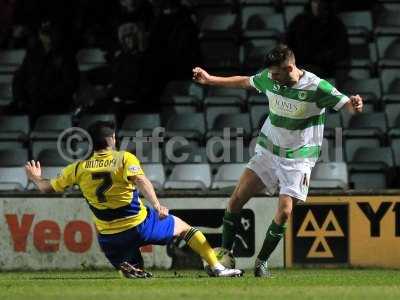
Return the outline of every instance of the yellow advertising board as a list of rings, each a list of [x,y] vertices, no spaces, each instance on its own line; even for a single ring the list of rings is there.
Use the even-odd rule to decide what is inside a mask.
[[[355,266],[400,268],[400,196],[323,196],[308,198],[305,204],[296,206],[289,224],[285,240],[285,264],[289,267],[296,265],[346,265]]]

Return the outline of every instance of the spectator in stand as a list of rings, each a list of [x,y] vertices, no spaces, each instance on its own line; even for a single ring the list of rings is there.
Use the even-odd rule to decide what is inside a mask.
[[[295,17],[289,26],[287,34],[287,42],[289,46],[296,54],[296,58],[299,65],[310,70],[319,76],[326,77],[335,77],[335,67],[350,58],[350,50],[346,27],[336,15],[333,1],[329,0],[310,0],[310,4],[305,7],[305,12]]]
[[[154,18],[154,14],[153,7],[148,0],[119,0],[119,9],[117,18],[120,25],[124,23],[142,23],[146,32],[150,31],[150,27]]]
[[[93,83],[86,89],[85,93],[89,93],[89,100],[91,103],[88,108],[89,111],[100,113],[112,112],[118,115],[122,115],[128,112],[151,112],[158,111],[159,107],[155,102],[159,93],[158,89],[154,89],[154,78],[156,78],[155,69],[150,68],[153,59],[146,50],[146,33],[143,24],[126,23],[120,26],[118,33],[119,44],[119,48],[111,62],[110,66],[103,68],[102,72],[104,76],[103,84],[108,81],[107,87],[100,92],[93,88]],[[81,103],[89,102],[84,100]],[[93,70],[93,72],[98,72],[98,70]]]
[[[79,80],[79,73],[76,60],[72,53],[65,50],[63,38],[60,34],[56,27],[52,26],[50,22],[44,22],[38,31],[38,37],[35,43],[27,49],[27,53],[22,64],[15,74],[13,80],[13,96],[14,100],[10,107],[10,111],[16,113],[29,113],[34,118],[41,114],[58,113],[67,113],[73,104],[73,95],[78,86]]]
[[[14,20],[15,8],[15,0],[0,0],[0,48],[10,48],[11,41],[12,41]]]
[[[200,43],[198,37],[199,32],[197,26],[193,20],[190,11],[186,6],[182,5],[180,0],[151,0],[155,8],[156,16],[149,38],[149,50],[153,57],[158,58],[153,69],[157,66],[162,72],[158,78],[163,78],[167,82],[171,80],[187,79],[191,79],[191,74],[190,70],[196,65],[201,62],[201,56]],[[163,71],[168,69],[168,75]]]
[[[153,102],[152,92],[153,94],[152,73],[152,69],[148,68],[148,63],[152,60],[146,50],[146,39],[145,26],[141,24],[126,23],[120,26],[118,35],[121,47],[112,64],[112,83],[110,92],[114,102],[118,103],[123,112],[146,111],[157,109],[157,107],[152,107]]]

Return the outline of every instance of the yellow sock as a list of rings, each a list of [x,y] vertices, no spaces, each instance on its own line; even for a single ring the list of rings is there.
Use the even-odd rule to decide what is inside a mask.
[[[184,238],[186,242],[191,248],[193,250],[197,253],[209,264],[211,268],[213,268],[219,263],[215,253],[209,244],[202,232],[192,227],[192,228],[189,229]]]

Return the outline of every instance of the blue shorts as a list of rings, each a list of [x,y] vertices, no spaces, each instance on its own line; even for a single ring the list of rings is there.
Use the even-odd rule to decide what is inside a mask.
[[[172,215],[168,215],[165,219],[159,219],[157,211],[152,208],[147,208],[147,217],[142,223],[135,227],[119,233],[107,235],[102,234],[98,234],[98,240],[100,247],[112,265],[117,268],[122,262],[126,261],[135,264],[140,263],[141,257],[139,247],[152,244],[157,245],[165,245],[172,241],[174,230],[174,219]]]

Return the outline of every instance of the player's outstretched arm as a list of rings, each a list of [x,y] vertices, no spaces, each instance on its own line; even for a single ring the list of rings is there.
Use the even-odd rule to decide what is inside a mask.
[[[349,112],[354,113],[361,113],[363,109],[363,100],[361,96],[357,95],[352,95],[354,96],[350,96],[350,102],[349,100],[346,104],[346,108]]]
[[[149,181],[145,175],[136,175],[132,177],[130,177],[130,179],[141,192],[142,192],[144,196],[151,204],[158,213],[160,218],[163,218],[167,216],[169,212],[167,207],[161,206],[156,195],[154,188],[151,182]]]
[[[253,86],[250,85],[250,77],[246,76],[233,76],[229,77],[215,76],[211,75],[203,69],[199,67],[196,67],[192,70],[193,74],[193,80],[198,83],[206,85],[209,85],[225,87],[242,88],[249,89]]]
[[[54,192],[54,190],[50,183],[50,181],[41,177],[41,168],[40,163],[39,161],[35,162],[34,160],[26,162],[25,169],[28,179],[35,183],[41,192],[49,193]]]

